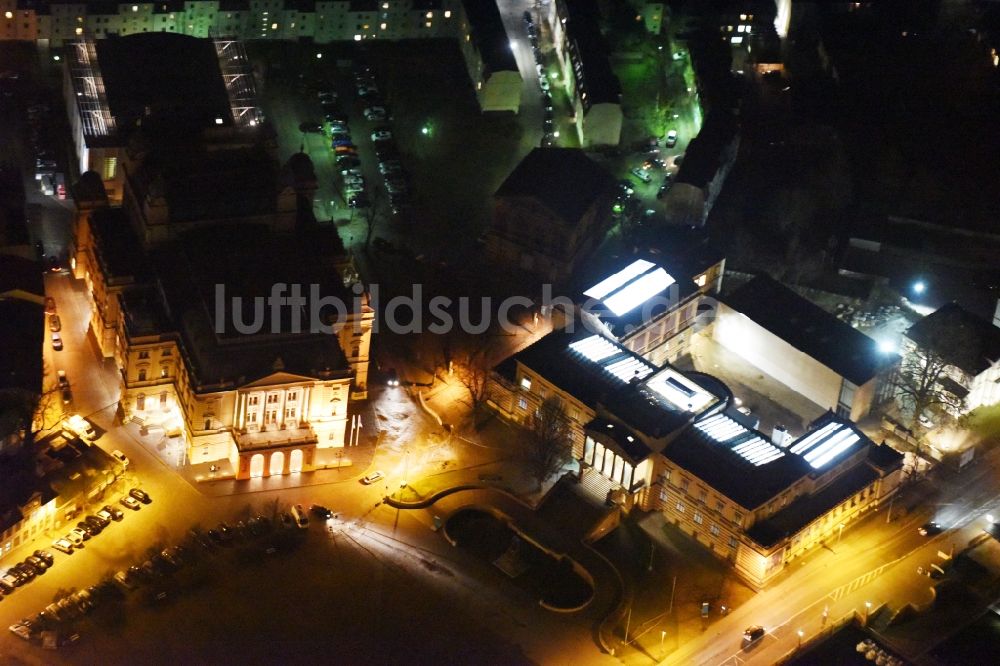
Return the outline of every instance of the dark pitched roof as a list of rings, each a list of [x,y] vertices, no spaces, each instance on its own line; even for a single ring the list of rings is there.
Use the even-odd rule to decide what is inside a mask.
[[[875,341],[766,275],[759,275],[723,298],[723,302],[797,349],[859,386],[874,378],[882,369],[898,362],[898,355],[880,351]]]
[[[940,355],[944,360],[972,376],[980,374],[1000,359],[1000,328],[952,302],[943,306],[920,320],[908,329],[906,336],[919,346]]]
[[[754,509],[770,499],[799,479],[807,475],[812,469],[801,457],[794,455],[785,455],[765,464],[756,466],[741,457],[724,444],[717,442],[696,427],[686,430],[666,447],[663,453],[669,460],[689,471],[726,496],[747,509]]]
[[[519,71],[497,4],[495,0],[463,0],[463,4],[471,29],[471,39],[489,72],[506,71]]]
[[[536,200],[556,214],[569,225],[575,225],[594,202],[614,189],[614,180],[606,170],[592,160],[581,149],[565,148],[534,148],[515,168],[496,192],[496,197],[528,197]]]
[[[132,127],[139,118],[149,123],[145,116],[167,124],[193,125],[199,128],[214,127],[216,118],[222,118],[225,125],[232,124],[230,106],[213,41],[172,33],[157,32],[137,34],[98,40],[96,44],[99,65],[104,82],[109,109],[119,128]]]
[[[141,245],[129,221],[124,208],[100,208],[90,214],[90,225],[95,239],[96,255],[104,273],[110,279],[132,279],[138,282],[148,275],[148,265]]]

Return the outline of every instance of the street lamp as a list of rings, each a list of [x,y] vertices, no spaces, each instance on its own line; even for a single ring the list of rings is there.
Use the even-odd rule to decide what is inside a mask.
[[[801,648],[803,636],[804,636],[804,632],[801,628],[797,630],[798,642],[798,647]]]
[[[660,650],[662,654],[664,647],[664,642],[667,631],[663,630],[661,632],[661,637]]]
[[[323,55],[321,52],[317,52],[316,55],[316,59],[322,59]]]
[[[429,136],[431,133],[431,127],[429,123],[425,124],[421,127],[421,134],[425,136]]]
[[[912,289],[915,294],[919,295],[924,293],[926,289],[926,285],[924,281],[918,280],[912,285]]]
[[[872,605],[871,601],[866,601],[865,604],[865,623],[867,626],[867,623]]]

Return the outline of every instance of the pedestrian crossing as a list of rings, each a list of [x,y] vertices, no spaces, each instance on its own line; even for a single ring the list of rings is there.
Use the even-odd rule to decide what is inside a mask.
[[[832,591],[829,596],[832,601],[837,601],[851,593],[870,583],[883,573],[888,565],[884,565],[862,575],[846,584],[839,587]]]

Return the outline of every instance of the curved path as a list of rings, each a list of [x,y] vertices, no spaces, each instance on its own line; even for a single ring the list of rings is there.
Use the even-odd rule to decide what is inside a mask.
[[[402,502],[389,497],[384,502],[395,508],[413,510],[434,508],[435,515],[445,514],[446,518],[463,509],[474,509],[503,514],[522,532],[539,546],[553,554],[566,556],[586,570],[593,579],[594,594],[591,603],[578,614],[590,621],[594,641],[604,652],[610,652],[609,645],[610,632],[605,629],[607,619],[617,616],[623,598],[621,576],[612,564],[588,545],[561,532],[558,528],[543,520],[526,504],[507,492],[492,487],[458,486],[416,502]]]

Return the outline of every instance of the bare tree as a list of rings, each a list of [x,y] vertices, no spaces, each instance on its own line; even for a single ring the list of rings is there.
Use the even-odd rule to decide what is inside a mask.
[[[522,442],[526,462],[536,479],[540,488],[547,478],[559,470],[570,457],[572,452],[571,426],[563,405],[559,397],[549,396],[542,403],[537,411],[529,417],[522,438]]]
[[[914,347],[905,355],[898,374],[896,385],[897,396],[902,406],[910,413],[909,424],[911,430],[915,429],[921,415],[928,409],[934,410],[941,409],[950,412],[960,410],[965,399],[950,391],[942,380],[948,378],[951,364],[936,352],[924,347]]]
[[[461,352],[453,364],[454,375],[466,390],[467,395],[464,401],[475,411],[482,407],[486,403],[488,385],[491,369],[491,365],[485,345],[479,345],[471,349]]]
[[[372,188],[372,194],[370,204],[367,208],[361,209],[361,216],[366,224],[365,249],[366,253],[369,249],[376,223],[383,212],[385,201],[384,191],[380,187]]]

